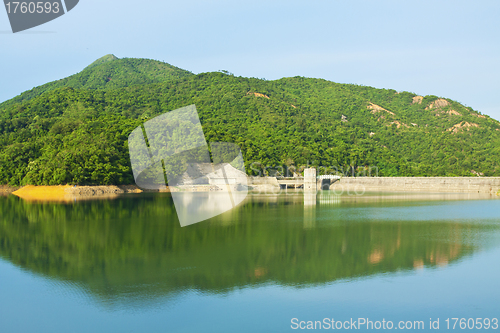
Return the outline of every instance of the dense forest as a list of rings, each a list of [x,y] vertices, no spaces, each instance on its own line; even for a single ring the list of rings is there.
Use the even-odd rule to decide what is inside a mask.
[[[249,175],[282,174],[288,167],[325,166],[330,174],[337,171],[347,176],[365,175],[367,170],[377,170],[379,176],[500,176],[500,122],[452,100],[435,96],[419,96],[413,93],[348,84],[340,84],[320,79],[298,77],[284,78],[273,81],[235,76],[226,72],[201,73],[197,75],[158,61],[142,59],[120,59],[108,54],[77,74],[30,90],[0,105],[0,184],[20,185],[29,184],[126,184],[134,182],[128,154],[128,137],[133,129],[157,115],[195,103],[208,142],[222,141],[236,143],[241,147]]]

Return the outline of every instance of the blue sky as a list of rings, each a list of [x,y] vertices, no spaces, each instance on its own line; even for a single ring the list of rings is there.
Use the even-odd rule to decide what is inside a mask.
[[[161,60],[196,73],[225,69],[240,76],[274,79],[296,75],[321,78],[342,83],[352,83],[412,92],[423,95],[430,94],[453,99],[500,120],[500,42],[500,1],[336,1],[264,1],[190,0],[178,1],[80,0],[78,6],[61,18],[22,33],[12,34],[6,12],[0,9],[0,101],[4,101],[32,87],[76,73],[101,56],[112,53],[119,57],[140,57]]]

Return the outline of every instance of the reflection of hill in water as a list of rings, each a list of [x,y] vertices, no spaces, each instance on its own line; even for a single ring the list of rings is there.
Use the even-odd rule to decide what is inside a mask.
[[[32,272],[67,282],[76,283],[103,301],[123,300],[127,302],[173,295],[189,288],[212,293],[225,292],[235,288],[269,282],[293,286],[304,286],[331,282],[335,280],[417,268],[426,265],[444,265],[472,253],[472,244],[462,241],[465,237],[480,231],[480,225],[439,221],[372,222],[360,219],[355,222],[323,224],[305,229],[303,202],[295,198],[272,201],[254,198],[238,209],[207,222],[180,229],[169,194],[127,197],[115,200],[82,202],[74,205],[54,204],[31,204],[14,197],[0,198],[0,256]],[[440,235],[436,239],[428,235]]]

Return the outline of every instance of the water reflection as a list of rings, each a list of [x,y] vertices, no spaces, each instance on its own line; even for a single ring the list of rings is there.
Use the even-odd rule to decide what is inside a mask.
[[[442,201],[435,203],[401,200],[379,196],[349,197],[332,197],[324,195],[306,201],[302,194],[264,195],[249,196],[239,207],[203,223],[181,228],[177,219],[171,196],[167,193],[124,196],[113,200],[79,202],[71,204],[26,202],[16,197],[0,197],[0,256],[29,271],[75,286],[104,303],[144,304],[159,299],[173,297],[193,289],[209,293],[224,293],[238,288],[269,283],[299,287],[329,283],[338,280],[390,272],[445,266],[472,254],[484,246],[484,236],[498,230],[498,223],[490,217],[499,215],[486,209],[474,211],[475,220],[467,218],[469,201],[449,205]],[[448,218],[450,210],[465,218]],[[417,219],[414,212],[421,212]]]
[[[187,226],[213,217],[221,214],[234,208],[244,201],[247,195],[247,190],[238,191],[234,185],[232,189],[226,189],[214,192],[175,192],[171,193],[176,208],[177,216],[180,221],[181,226]]]
[[[308,192],[304,192],[304,228],[311,228],[315,226],[316,218],[316,212],[317,194],[315,193]]]

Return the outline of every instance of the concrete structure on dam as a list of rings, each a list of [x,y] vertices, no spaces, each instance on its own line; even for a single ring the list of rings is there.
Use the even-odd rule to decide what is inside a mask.
[[[311,192],[316,192],[317,190],[317,184],[316,169],[314,168],[308,168],[304,170],[304,191]]]

